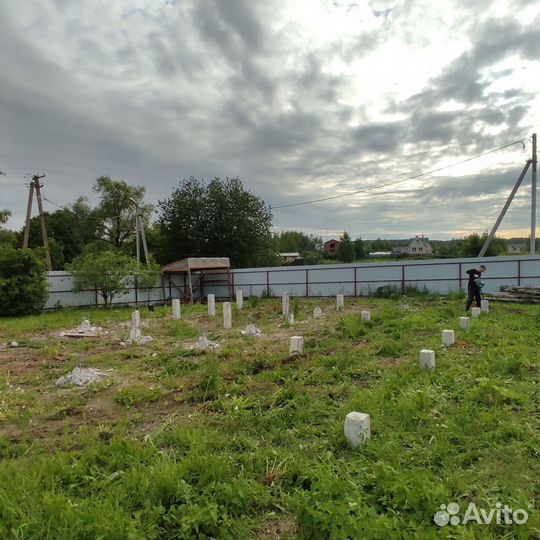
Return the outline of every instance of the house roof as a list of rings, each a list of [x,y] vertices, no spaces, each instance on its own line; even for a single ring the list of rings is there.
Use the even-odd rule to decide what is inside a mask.
[[[191,257],[170,263],[162,268],[162,273],[182,273],[194,270],[226,269],[230,268],[230,260],[226,257],[221,257],[212,258],[214,257],[191,258]]]
[[[327,240],[325,243],[324,241],[324,245],[325,245],[331,242],[337,242],[339,243],[340,241],[336,239],[331,239]]]

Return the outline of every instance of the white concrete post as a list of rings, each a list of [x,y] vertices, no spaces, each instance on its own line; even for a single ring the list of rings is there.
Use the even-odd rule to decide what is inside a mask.
[[[293,336],[290,338],[290,342],[289,353],[292,354],[303,354],[304,350],[304,340],[303,336]]]
[[[177,320],[181,318],[181,307],[180,300],[178,299],[173,299],[172,302],[172,318],[173,320]]]
[[[344,309],[344,294],[337,294],[336,297],[336,310],[341,311]]]
[[[208,294],[207,297],[208,311],[208,315],[211,317],[215,317],[216,313],[215,300],[215,294]]]
[[[426,369],[430,369],[430,370],[435,368],[435,351],[431,350],[424,349],[420,351],[420,366]]]
[[[464,330],[469,330],[470,328],[470,318],[468,317],[460,317],[460,328]]]
[[[370,311],[366,310],[362,310],[364,311],[361,311],[361,319],[363,320],[370,321]]]
[[[479,317],[481,312],[481,308],[477,307],[472,307],[471,310],[471,315],[473,319],[475,319]]]
[[[481,300],[481,312],[484,313],[489,313],[489,300]]]
[[[132,327],[138,329],[140,326],[140,313],[138,310],[134,310],[132,313]]]
[[[224,302],[223,305],[223,324],[225,329],[231,329],[232,327],[232,307],[230,302]]]
[[[236,293],[236,304],[238,309],[243,309],[243,300],[244,302],[243,295],[243,290],[241,289],[237,289],[235,295]]]
[[[368,443],[371,438],[370,421],[370,417],[367,413],[351,412],[347,414],[344,424],[344,435],[351,446],[356,447]]]
[[[455,342],[455,337],[454,332],[455,331],[446,329],[442,331],[442,344],[445,346],[450,346],[454,344]]]
[[[319,307],[315,307],[313,311],[313,318],[316,319],[320,318],[322,315],[323,314],[321,308]]]
[[[288,317],[288,323],[289,325],[293,325],[295,321],[294,314],[295,313],[290,313]]]
[[[283,317],[288,317],[289,313],[289,296],[288,292],[286,292],[282,294],[282,313]]]

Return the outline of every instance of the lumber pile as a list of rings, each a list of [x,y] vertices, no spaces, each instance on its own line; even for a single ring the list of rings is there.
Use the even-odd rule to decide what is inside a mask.
[[[530,287],[514,287],[506,286],[508,287],[503,287],[501,292],[491,293],[488,298],[493,301],[516,303],[527,303],[540,304],[540,288]]]

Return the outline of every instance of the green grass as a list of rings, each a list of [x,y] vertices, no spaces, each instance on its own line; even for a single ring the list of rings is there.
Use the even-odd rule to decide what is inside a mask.
[[[71,310],[0,321],[0,342],[16,340],[24,347],[0,350],[0,538],[42,539],[71,538],[201,538],[435,539],[444,538],[491,539],[538,538],[538,329],[540,317],[536,306],[492,304],[492,312],[473,322],[470,332],[460,331],[458,318],[463,312],[463,300],[413,294],[406,298],[346,299],[346,313],[335,313],[332,300],[294,300],[296,322],[290,329],[280,317],[280,300],[247,301],[245,309],[234,313],[234,330],[222,330],[220,311],[214,321],[206,316],[206,306],[183,306],[181,321],[171,321],[169,307],[143,312],[144,332],[155,339],[145,346],[122,347],[119,342],[127,337],[130,310]],[[498,502],[527,510],[530,519],[523,525],[451,525],[440,528],[433,523],[433,514],[448,502],[457,502],[464,510],[471,501],[488,511]],[[343,438],[343,419],[352,409],[371,414],[372,440],[367,446],[351,449]],[[79,365],[96,367],[107,373],[104,380],[85,388],[55,387],[54,380]],[[112,332],[109,337],[90,341],[57,339],[59,330],[76,327],[84,317]],[[437,368],[431,373],[417,367],[420,348],[433,348],[437,355]],[[188,349],[202,330],[221,347],[208,353]],[[297,358],[288,355],[288,337],[297,333],[305,336],[305,354]],[[454,328],[458,342],[447,350],[440,345],[441,330]],[[263,338],[243,338],[239,331],[250,322],[263,331]],[[326,311],[319,321],[308,318],[317,304]],[[361,309],[371,309],[371,321],[360,320]]]

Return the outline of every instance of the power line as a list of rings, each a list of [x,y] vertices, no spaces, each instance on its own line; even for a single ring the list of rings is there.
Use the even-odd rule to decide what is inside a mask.
[[[270,209],[273,210],[312,204],[332,200],[370,191],[376,190],[408,181],[432,174],[479,158],[501,150],[520,143],[529,139],[526,137],[505,145],[451,164],[424,172],[402,179],[386,183],[368,187],[342,194],[297,203],[293,203],[276,206],[270,206]]]

